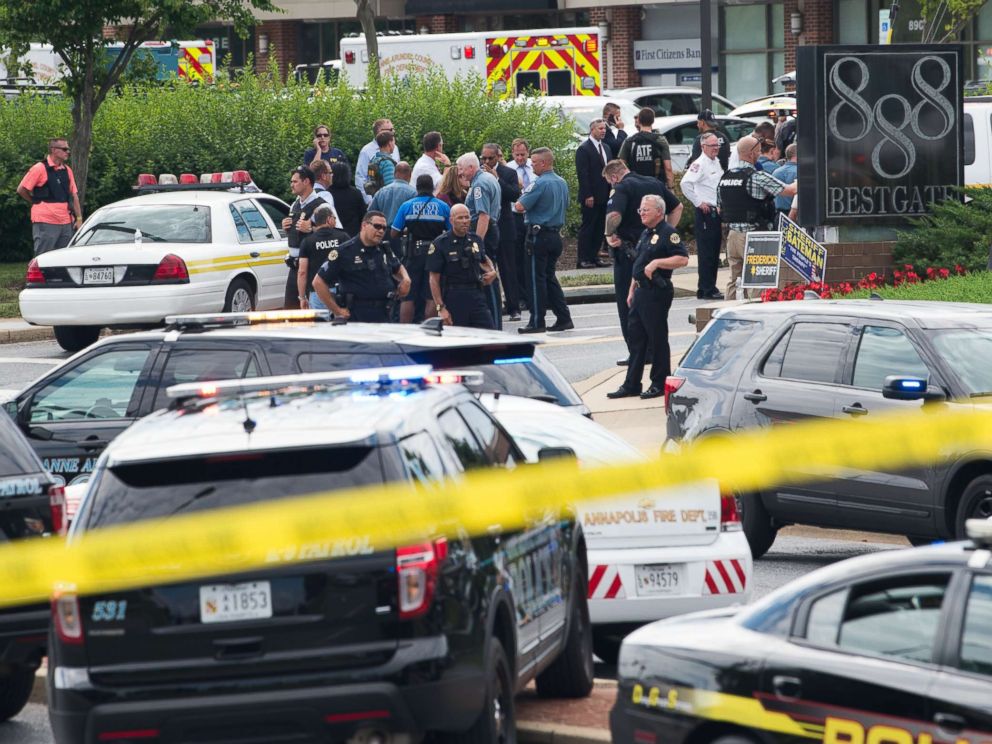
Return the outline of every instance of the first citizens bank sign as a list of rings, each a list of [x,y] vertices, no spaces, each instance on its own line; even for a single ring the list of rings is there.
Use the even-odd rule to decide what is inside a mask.
[[[956,197],[952,188],[963,184],[962,75],[962,53],[960,45],[913,45],[885,46],[802,46],[798,48],[798,100],[800,220],[803,225],[867,224],[901,222],[906,218],[929,213],[933,203]]]

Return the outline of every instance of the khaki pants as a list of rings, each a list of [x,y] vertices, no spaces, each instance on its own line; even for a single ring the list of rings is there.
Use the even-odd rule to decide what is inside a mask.
[[[736,292],[738,279],[742,276],[743,268],[745,244],[745,233],[739,232],[735,230],[730,230],[727,237],[726,246],[727,258],[731,274],[729,282],[727,286],[726,295],[727,300],[737,299]]]

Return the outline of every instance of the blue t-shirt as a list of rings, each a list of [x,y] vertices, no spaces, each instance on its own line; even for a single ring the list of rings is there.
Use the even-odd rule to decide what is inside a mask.
[[[556,172],[547,171],[533,181],[526,191],[522,194],[519,201],[525,208],[524,216],[526,224],[560,228],[564,225],[568,203],[568,185]]]
[[[442,226],[445,231],[451,229],[450,216],[450,206],[439,199],[429,196],[417,196],[401,204],[392,223],[392,228],[400,232],[409,226],[411,227],[415,224],[430,224]]]

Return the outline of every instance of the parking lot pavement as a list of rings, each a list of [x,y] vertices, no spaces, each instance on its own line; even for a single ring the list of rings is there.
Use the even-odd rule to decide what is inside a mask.
[[[571,700],[545,700],[538,698],[533,683],[517,697],[518,738],[522,744],[604,744],[610,741],[608,717],[616,697],[616,681],[597,678],[591,695],[587,698]]]

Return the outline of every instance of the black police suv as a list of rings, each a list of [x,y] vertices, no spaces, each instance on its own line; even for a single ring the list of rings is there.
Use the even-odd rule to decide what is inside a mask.
[[[64,531],[65,509],[64,490],[46,471],[30,445],[9,419],[0,416],[0,542],[7,543],[56,535]],[[45,655],[50,609],[46,603],[41,605],[23,606],[0,609],[0,721],[5,721],[17,715],[28,701],[32,691],[36,671]]]
[[[179,317],[167,329],[105,337],[26,387],[6,408],[55,477],[66,484],[87,480],[100,453],[114,437],[141,417],[166,405],[166,387],[179,383],[421,363],[438,368],[476,369],[485,372],[480,390],[537,398],[589,413],[572,386],[538,349],[535,340],[475,329],[325,322],[331,317],[325,310]]]
[[[953,742],[975,744],[992,740],[992,522],[975,520],[975,541],[887,551],[835,563],[790,583],[736,614],[724,611],[686,615],[645,626],[624,639],[619,660],[617,701],[610,715],[613,744],[766,744],[822,740],[825,744]]]
[[[721,311],[700,335],[665,385],[668,445],[714,436],[731,436],[734,432],[816,419],[869,420],[884,413],[918,409],[922,406],[987,405],[992,397],[992,311],[988,306],[929,302],[819,300],[741,305]],[[966,519],[992,517],[992,451],[957,452],[944,461],[896,473],[848,469],[816,482],[770,488],[759,493],[740,495],[741,520],[755,558],[769,550],[780,527],[791,523],[901,534],[918,544],[937,538],[963,538]],[[908,391],[902,383],[912,380],[916,391]]]
[[[384,550],[359,533],[349,540],[298,545],[290,553],[274,552],[272,567],[231,575],[89,596],[61,595],[54,605],[48,680],[51,724],[58,744],[142,740],[161,742],[411,742],[430,732],[449,742],[515,742],[514,694],[532,679],[543,696],[581,697],[591,692],[593,675],[584,539],[573,517],[537,514],[525,530],[500,532],[498,526],[482,536],[428,537],[418,544]],[[205,394],[216,398],[185,400],[178,409],[151,414],[117,438],[99,461],[69,539],[103,527],[360,485],[405,482],[415,491],[475,468],[516,468],[525,462],[516,445],[463,385],[430,385],[413,377],[388,382],[363,370],[360,383],[341,382],[348,373],[294,393],[279,391],[285,381],[260,381],[261,394],[225,398],[223,382]]]

